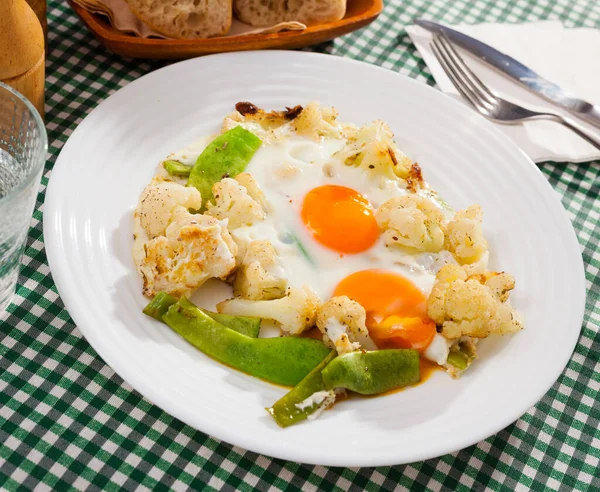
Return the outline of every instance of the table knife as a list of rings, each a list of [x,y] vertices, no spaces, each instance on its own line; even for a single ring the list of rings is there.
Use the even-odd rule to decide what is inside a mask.
[[[563,108],[584,121],[600,129],[600,108],[575,96],[556,84],[544,78],[515,59],[478,40],[443,25],[428,20],[418,19],[415,24],[433,33],[444,33],[450,41],[502,73],[506,75],[531,91],[541,96],[545,99]]]

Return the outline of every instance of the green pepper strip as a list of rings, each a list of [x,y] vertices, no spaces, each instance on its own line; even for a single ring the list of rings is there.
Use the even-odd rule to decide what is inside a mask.
[[[167,174],[174,176],[187,177],[189,176],[193,166],[183,164],[179,161],[173,160],[167,160],[163,162],[164,169],[169,173]]]
[[[198,349],[215,359],[250,375],[278,384],[292,386],[297,384],[305,377],[331,352],[322,342],[313,339],[293,337],[263,338],[251,338],[243,335],[218,323],[195,306],[185,298],[181,298],[178,302],[170,307],[163,318],[167,325]]]
[[[262,143],[258,137],[242,127],[238,126],[216,137],[202,152],[190,172],[187,185],[197,188],[200,192],[204,205],[208,201],[213,199],[212,186],[225,177],[233,177],[244,171],[251,159]]]
[[[326,389],[322,376],[322,371],[324,367],[335,358],[337,354],[333,349],[326,358],[317,366],[299,383],[291,390],[269,408],[266,409],[276,422],[280,426],[284,428],[297,423],[308,418],[308,416],[318,410],[320,406],[317,405],[301,410],[296,405],[302,402],[315,393]]]
[[[203,312],[217,322],[243,335],[254,338],[258,337],[261,322],[260,318],[236,316],[216,313],[202,309]],[[163,291],[156,294],[150,303],[143,309],[143,313],[159,321],[163,321],[162,317],[168,310],[171,305],[177,303],[177,299],[173,296]]]
[[[404,349],[387,349],[369,352],[353,352],[342,355],[336,358],[323,369],[322,376],[326,389],[342,387],[364,395],[371,395],[385,392],[397,388],[414,384],[420,381],[419,351]]]

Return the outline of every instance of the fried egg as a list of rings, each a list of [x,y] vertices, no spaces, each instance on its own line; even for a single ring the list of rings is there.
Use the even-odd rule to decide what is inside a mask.
[[[268,113],[249,103],[238,103],[235,112],[224,118],[221,133],[244,134],[237,126],[253,133],[263,142],[235,166],[221,153],[212,170],[197,185],[199,190],[186,188],[188,170],[175,163],[159,163],[154,179],[143,192],[134,215],[134,260],[144,282],[143,293],[150,298],[159,289],[176,296],[192,294],[200,306],[232,314],[262,318],[260,336],[296,335],[319,336],[341,354],[360,349],[412,349],[444,368],[453,377],[458,377],[477,356],[475,342],[490,335],[513,333],[523,328],[520,314],[511,306],[508,298],[516,280],[505,272],[488,271],[488,245],[482,230],[483,213],[477,204],[455,212],[424,181],[420,166],[398,149],[390,128],[381,120],[359,127],[338,122],[335,108],[322,108],[316,103]],[[210,135],[166,157],[192,167],[213,139]],[[224,150],[230,141],[224,136],[225,143],[214,150]],[[233,147],[232,159],[240,158]]]
[[[379,236],[374,214],[375,209],[389,198],[407,193],[400,180],[369,176],[362,169],[346,165],[333,155],[344,147],[345,139],[327,139],[315,140],[290,133],[288,137],[260,147],[245,171],[253,175],[270,205],[270,212],[266,219],[251,226],[236,228],[231,231],[234,238],[241,240],[269,240],[278,252],[290,286],[295,287],[310,285],[324,301],[333,295],[336,285],[345,277],[359,270],[381,269],[403,275],[414,284],[427,296],[434,282],[435,272],[429,271],[426,265],[432,261],[426,254],[418,260],[400,254],[385,247]],[[169,159],[176,159],[187,164],[193,164],[210,139],[202,139],[196,143],[170,155]]]
[[[435,279],[431,255],[407,256],[387,248],[380,237],[375,215],[376,208],[390,198],[408,193],[402,181],[368,174],[361,168],[346,165],[334,155],[346,144],[344,139],[311,139],[291,133],[287,137],[262,146],[254,156],[246,170],[255,178],[270,205],[270,212],[265,219],[252,225],[231,230],[232,237],[239,243],[255,240],[269,240],[276,250],[290,287],[310,286],[324,302],[334,295],[345,295],[359,302],[367,312],[367,325],[379,348],[417,348],[426,357],[437,362],[445,359],[448,349],[444,339],[436,333],[435,326],[426,316],[426,301]],[[205,139],[168,157],[192,164],[205,146]]]

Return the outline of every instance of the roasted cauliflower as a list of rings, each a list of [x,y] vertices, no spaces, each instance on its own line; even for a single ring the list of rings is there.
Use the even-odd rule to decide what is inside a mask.
[[[245,256],[241,265],[237,271],[233,287],[234,296],[252,300],[269,300],[281,298],[285,295],[287,283],[283,270],[279,263],[276,252],[271,243],[267,240],[262,240],[250,242],[246,249]]]
[[[154,179],[144,190],[141,194],[137,209],[134,213],[134,219],[141,227],[149,240],[164,234],[171,218],[171,214],[174,208],[178,206],[182,206],[186,208],[198,209],[202,206],[202,201],[200,193],[196,188],[183,186],[174,182],[166,181],[159,179]]]
[[[270,210],[270,206],[263,192],[258,185],[256,181],[252,175],[248,173],[240,173],[234,178],[239,184],[245,188],[249,196],[254,200],[260,204],[264,212],[268,214]]]
[[[286,296],[280,299],[255,301],[241,298],[235,298],[221,302],[217,306],[218,312],[234,315],[271,319],[279,323],[283,331],[291,335],[296,335],[315,325],[316,311],[320,303],[318,295],[310,287],[306,286],[302,288],[288,288]]]
[[[479,274],[483,274],[488,271],[489,255],[489,251],[485,251],[477,261],[473,263],[467,264],[462,265],[465,271],[469,276]],[[448,253],[453,259],[456,263],[456,260],[452,254],[448,252]]]
[[[337,111],[332,107],[321,107],[317,102],[310,102],[298,115],[292,123],[293,127],[298,134],[315,139],[323,137],[336,138],[342,138],[343,135],[342,128],[337,121]]]
[[[267,112],[249,103],[237,103],[235,112],[229,115],[224,119],[221,132],[224,133],[237,126],[241,126],[255,134],[265,143],[269,143],[281,137],[284,126],[290,121],[284,116],[284,112],[275,111]]]
[[[431,201],[421,196],[412,194],[392,198],[383,203],[376,212],[376,219],[387,247],[404,249],[407,253],[438,252],[444,247],[444,215]]]
[[[492,292],[496,298],[498,298],[501,302],[505,302],[509,299],[510,291],[514,289],[515,285],[515,280],[513,276],[504,272],[494,272],[488,271],[484,273],[476,275],[471,275],[467,278],[477,280],[488,287]]]
[[[267,112],[248,102],[240,102],[236,104],[236,111],[225,118],[222,127],[222,134],[236,126],[241,126],[257,135],[266,144],[271,143],[279,139],[291,130],[290,122],[297,118],[303,111],[303,106],[297,106],[281,111],[275,111]]]
[[[237,247],[223,222],[206,215],[192,214],[183,206],[175,209],[164,236],[158,236],[144,244],[145,256],[136,264],[144,280],[143,291],[144,295],[151,297],[160,291],[165,291],[178,297],[188,295],[211,277],[226,278],[235,267],[235,258]]]
[[[394,142],[392,132],[385,122],[379,120],[359,128],[353,127],[346,127],[348,137],[346,145],[334,155],[348,165],[360,167],[373,175],[382,176],[392,179],[401,178],[406,179],[412,166],[411,160],[399,150]]]
[[[251,225],[263,219],[266,214],[260,204],[250,196],[246,188],[233,178],[224,178],[213,185],[212,189],[215,201],[207,203],[206,214],[221,220],[228,219],[228,229],[234,229],[243,226]]]
[[[514,279],[506,273],[489,272],[484,275],[477,275],[469,277],[462,267],[453,264],[444,266],[438,273],[427,304],[427,315],[442,329],[441,334],[451,340],[466,336],[477,338],[484,338],[491,334],[506,334],[515,332],[523,328],[519,315],[510,305],[508,298],[509,292],[514,286]]]
[[[373,350],[377,348],[371,339],[366,324],[366,313],[364,308],[358,303],[345,296],[338,296],[332,298],[328,301],[318,308],[316,322],[319,329],[323,335],[324,342],[335,348],[340,355],[360,349]]]
[[[488,246],[487,242],[483,236],[482,225],[483,213],[479,205],[473,205],[464,210],[457,212],[454,218],[448,222],[446,227],[445,248],[452,253],[460,264],[470,264],[478,262],[487,251]]]

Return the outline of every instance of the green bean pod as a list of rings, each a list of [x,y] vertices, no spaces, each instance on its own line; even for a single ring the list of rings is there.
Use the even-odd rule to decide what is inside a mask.
[[[145,307],[142,312],[147,315],[159,321],[163,321],[162,316],[168,311],[169,307],[178,302],[177,301],[177,298],[163,291],[157,293],[151,301]]]
[[[212,186],[225,177],[233,177],[244,171],[246,167],[262,143],[258,137],[241,126],[237,126],[215,138],[202,152],[190,172],[187,185],[197,188],[200,192],[204,204],[213,199]]]
[[[259,334],[261,322],[261,318],[237,316],[215,313],[204,309],[200,309],[207,315],[217,322],[248,337],[257,338]],[[163,321],[162,317],[168,310],[170,306],[178,302],[175,297],[165,292],[158,292],[149,304],[143,309],[143,313],[159,321]]]
[[[315,393],[326,390],[322,375],[323,368],[337,356],[336,350],[332,350],[326,358],[316,367],[300,382],[280,399],[274,403],[272,407],[266,409],[268,413],[272,416],[278,425],[284,428],[304,420],[319,409],[320,405],[316,405],[306,408],[299,408],[297,405],[301,403]]]
[[[352,352],[339,356],[329,363],[322,371],[322,376],[326,389],[345,388],[363,395],[372,395],[385,392],[397,388],[414,384],[420,381],[419,351],[406,349],[387,349],[368,352]]]
[[[216,313],[203,309],[202,310],[203,312],[218,323],[243,335],[253,338],[257,338],[260,331],[261,319],[254,317],[247,317]]]
[[[162,163],[164,168],[168,173],[169,175],[181,177],[187,177],[189,176],[193,166],[187,165],[175,160],[167,160]]]
[[[305,377],[331,352],[322,342],[313,339],[293,337],[263,338],[250,338],[220,324],[196,307],[185,298],[181,298],[177,303],[171,306],[163,317],[168,326],[201,351],[215,359],[250,375],[275,383],[288,386],[295,386]]]

